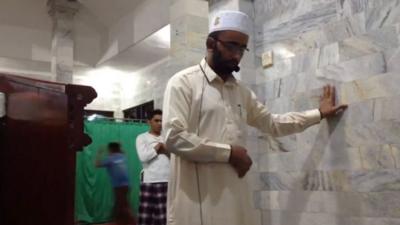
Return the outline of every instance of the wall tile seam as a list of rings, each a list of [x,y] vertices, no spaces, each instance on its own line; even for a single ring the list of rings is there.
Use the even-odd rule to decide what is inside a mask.
[[[299,53],[297,54],[309,52],[319,48],[323,48],[331,44],[338,42],[338,43],[342,43],[353,38],[361,37],[359,38],[367,37],[375,32],[377,32],[392,26],[397,26],[400,24],[400,20],[398,23],[395,23],[379,28],[367,30],[366,32],[362,33],[355,34],[347,37],[343,39],[337,39],[330,42],[326,42],[323,44],[316,47],[311,47],[306,50],[301,50],[293,53]],[[255,49],[263,49],[263,51],[267,51],[270,49],[262,47],[265,45],[270,46],[276,44],[278,44],[285,41],[290,41],[295,42],[299,40],[298,36],[295,36],[299,34],[293,34],[295,35],[291,38],[286,38],[272,42],[267,42],[264,40],[257,40],[255,37]],[[311,33],[316,31],[320,31],[322,32],[324,31],[320,28],[317,29],[309,31]],[[260,53],[258,52],[261,50],[256,50],[255,53],[257,57],[261,57]],[[303,32],[302,35],[306,35]]]

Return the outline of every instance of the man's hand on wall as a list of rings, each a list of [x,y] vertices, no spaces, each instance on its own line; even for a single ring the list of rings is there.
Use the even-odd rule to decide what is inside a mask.
[[[344,111],[347,107],[348,106],[344,104],[338,105],[336,105],[336,97],[335,93],[336,93],[335,87],[330,85],[327,85],[323,87],[323,93],[320,99],[320,103],[319,110],[321,114],[321,118],[327,118],[335,116],[340,112]]]
[[[246,149],[240,146],[231,146],[231,154],[229,160],[229,162],[236,171],[238,174],[239,178],[243,178],[250,168],[252,164],[252,160],[251,159],[248,155]]]

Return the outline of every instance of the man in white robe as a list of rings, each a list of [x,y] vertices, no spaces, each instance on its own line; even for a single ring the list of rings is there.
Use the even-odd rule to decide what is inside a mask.
[[[233,77],[232,72],[240,70],[239,63],[247,47],[249,35],[248,29],[250,24],[249,17],[244,13],[232,11],[221,11],[211,22],[210,32],[206,42],[207,50],[207,55],[199,64],[179,72],[169,80],[164,97],[163,112],[163,125],[166,137],[165,144],[171,153],[170,176],[168,188],[167,213],[168,225],[254,225],[254,210],[251,205],[250,191],[245,175],[253,163],[243,146],[245,142],[244,125],[247,124],[273,136],[282,136],[300,132],[312,125],[319,123],[322,118],[333,116],[338,112],[345,109],[345,105],[335,105],[335,89],[331,86],[325,86],[319,108],[302,112],[295,112],[279,115],[270,113],[266,107],[259,102],[253,92]]]

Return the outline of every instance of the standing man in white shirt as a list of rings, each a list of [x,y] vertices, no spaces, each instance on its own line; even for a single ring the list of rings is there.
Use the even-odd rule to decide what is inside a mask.
[[[254,225],[255,212],[251,204],[250,191],[245,175],[252,165],[252,161],[243,145],[246,137],[245,128],[249,125],[273,136],[282,136],[300,132],[308,127],[319,123],[322,118],[335,116],[339,112],[345,109],[347,105],[335,105],[335,90],[333,86],[325,86],[320,102],[319,108],[302,112],[291,112],[284,114],[273,114],[262,104],[258,101],[254,93],[233,76],[232,72],[239,71],[239,63],[247,48],[249,37],[250,18],[245,14],[235,11],[220,11],[211,22],[210,32],[206,41],[207,55],[200,63],[175,74],[168,82],[164,96],[163,110],[164,108],[163,125],[165,132],[165,143],[171,154],[171,174],[168,189],[168,225]]]
[[[138,225],[166,225],[166,210],[167,192],[169,173],[169,155],[163,142],[163,139],[161,135],[162,125],[162,110],[157,109],[149,113],[148,118],[148,124],[151,126],[149,131],[138,136],[136,140],[136,148],[143,167],[142,176],[142,180],[140,188],[140,200],[138,221]]]

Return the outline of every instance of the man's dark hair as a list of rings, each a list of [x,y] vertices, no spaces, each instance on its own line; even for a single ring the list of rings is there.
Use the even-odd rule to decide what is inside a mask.
[[[110,152],[117,153],[117,152],[121,152],[121,145],[119,143],[115,142],[110,142],[108,145],[108,150],[109,148]]]
[[[211,33],[207,36],[214,39],[215,40],[217,40],[219,36],[219,34],[223,31],[215,31]]]
[[[154,119],[152,118],[156,115],[162,115],[162,110],[158,109],[156,109],[148,113],[147,118],[149,120]]]

